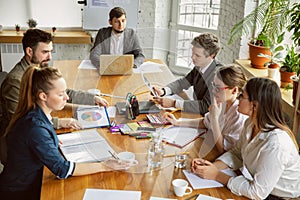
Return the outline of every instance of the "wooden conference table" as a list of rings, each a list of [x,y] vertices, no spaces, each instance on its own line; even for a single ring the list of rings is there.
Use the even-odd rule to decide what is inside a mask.
[[[162,166],[158,169],[149,169],[147,166],[147,147],[150,139],[136,139],[133,137],[117,134],[111,134],[107,128],[96,129],[109,143],[116,152],[127,151],[134,152],[139,163],[127,171],[116,171],[100,173],[78,177],[73,177],[63,180],[57,179],[46,167],[44,171],[41,196],[41,200],[76,200],[83,199],[86,188],[118,190],[126,190],[141,191],[141,199],[148,200],[151,196],[168,198],[185,199],[196,194],[202,194],[224,199],[245,199],[247,198],[237,196],[230,192],[226,187],[195,190],[189,195],[179,198],[175,196],[171,183],[174,178],[184,178],[183,169],[178,169],[174,167],[174,157],[165,157]],[[69,88],[84,90],[94,88],[98,88],[103,93],[111,94],[121,96],[126,96],[127,92],[137,93],[147,90],[143,82],[140,74],[135,74],[124,76],[99,76],[97,70],[85,69],[78,69],[79,61],[54,61],[54,66],[58,67],[64,75]],[[202,150],[207,151],[203,157],[212,160],[217,157],[217,153],[215,149],[210,148],[209,142],[206,142],[203,138],[199,138],[182,149],[166,144],[165,147],[166,154],[171,154],[178,150],[183,151],[189,151],[189,157],[186,169],[189,169],[191,159],[199,155]],[[144,74],[152,84],[164,85],[176,79],[166,65],[161,65],[162,72],[150,73]],[[70,117],[71,110],[66,109],[53,114],[62,117]],[[176,117],[198,117],[200,115],[177,112]],[[129,122],[124,115],[116,115],[116,120],[120,123],[124,123]],[[144,100],[149,99],[150,95],[148,93],[137,96],[138,100]],[[107,98],[107,99],[112,106],[121,99]],[[139,115],[135,121],[141,121],[145,119],[145,115]],[[152,59],[151,61],[163,64],[161,61]]]

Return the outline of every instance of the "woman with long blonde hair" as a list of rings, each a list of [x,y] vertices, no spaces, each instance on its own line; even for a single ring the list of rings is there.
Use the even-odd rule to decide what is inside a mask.
[[[64,179],[70,176],[77,176],[105,171],[124,169],[129,167],[128,163],[121,163],[114,160],[110,160],[100,163],[76,163],[65,160],[61,155],[58,149],[59,142],[51,122],[51,112],[63,109],[69,97],[66,93],[66,83],[61,74],[56,68],[50,67],[43,68],[32,66],[27,68],[22,78],[19,97],[20,101],[6,132],[8,143],[8,149],[7,162],[1,175],[0,173],[0,197],[7,200],[12,199],[33,200],[40,199],[41,184],[44,166],[51,170],[58,178]]]

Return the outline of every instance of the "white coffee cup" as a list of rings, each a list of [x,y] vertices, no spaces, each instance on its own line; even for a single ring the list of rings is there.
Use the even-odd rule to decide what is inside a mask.
[[[172,183],[174,190],[176,196],[181,197],[188,194],[192,193],[192,188],[190,187],[188,187],[188,182],[186,180],[182,179],[176,179],[172,181]],[[185,191],[189,190],[188,191],[188,192]]]
[[[117,154],[118,158],[122,161],[125,161],[130,163],[130,165],[135,165],[139,163],[137,162],[139,161],[135,160],[135,154],[131,152],[125,151],[123,152],[121,152]]]

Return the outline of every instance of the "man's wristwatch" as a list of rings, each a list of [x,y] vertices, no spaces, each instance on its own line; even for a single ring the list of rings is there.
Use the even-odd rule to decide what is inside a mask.
[[[166,95],[166,91],[165,88],[162,88],[163,92],[162,96],[161,94],[160,96],[162,97]]]

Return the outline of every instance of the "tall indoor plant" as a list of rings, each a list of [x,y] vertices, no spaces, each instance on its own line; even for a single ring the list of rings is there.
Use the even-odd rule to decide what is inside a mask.
[[[269,46],[266,42],[265,38],[269,38],[273,42],[280,35],[285,27],[287,22],[289,18],[290,0],[262,0],[260,4],[250,13],[246,16],[231,29],[229,43],[230,44],[237,39],[238,39],[243,35],[247,35],[252,33],[258,32],[258,35],[253,38],[248,44],[251,63],[253,67],[260,68],[264,68],[264,63],[265,63],[271,60],[263,57],[260,58],[256,56],[261,53],[270,55]],[[257,49],[261,50],[253,53],[252,51]],[[259,59],[259,61],[254,60],[254,58]]]
[[[290,31],[292,31],[292,40],[293,40],[295,45],[299,47],[300,45],[300,2],[292,4],[292,7],[289,12],[290,16],[290,23],[287,28]]]

